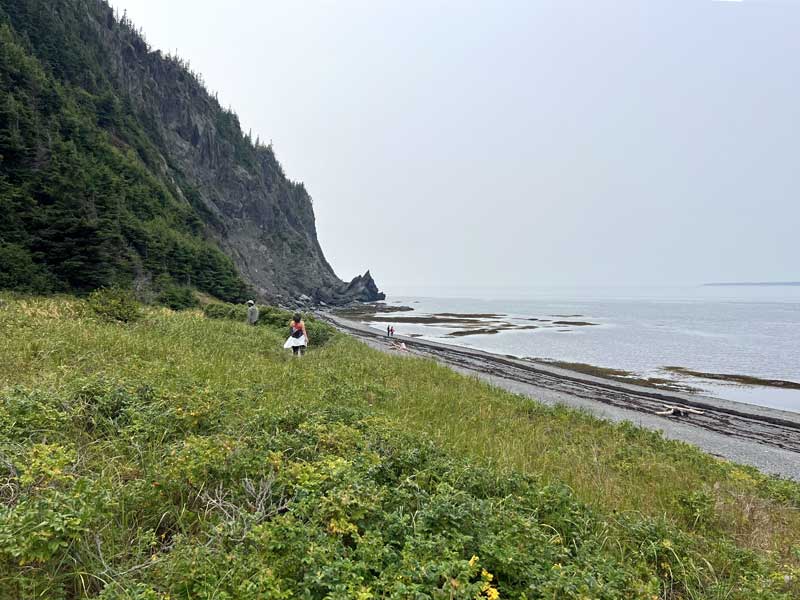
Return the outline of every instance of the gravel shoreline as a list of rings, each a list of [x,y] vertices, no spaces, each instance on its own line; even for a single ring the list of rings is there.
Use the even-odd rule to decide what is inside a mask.
[[[585,410],[601,418],[615,422],[630,421],[645,428],[661,431],[667,438],[688,442],[717,457],[753,466],[765,472],[800,481],[800,414],[703,396],[664,391],[632,385],[545,365],[471,349],[398,335],[392,340],[405,343],[411,354],[435,360],[459,372],[482,379],[496,386],[546,404],[563,404]],[[361,323],[325,313],[323,317],[339,329],[382,351],[396,353],[386,335]],[[702,412],[665,416],[655,415],[667,405],[676,405]]]

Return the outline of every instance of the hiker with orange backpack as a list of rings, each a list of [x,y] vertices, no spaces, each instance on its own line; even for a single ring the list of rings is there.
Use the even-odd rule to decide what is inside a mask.
[[[308,344],[308,337],[305,324],[300,314],[296,313],[293,318],[289,323],[290,329],[290,335],[284,345],[286,349],[291,348],[295,357],[303,356]]]

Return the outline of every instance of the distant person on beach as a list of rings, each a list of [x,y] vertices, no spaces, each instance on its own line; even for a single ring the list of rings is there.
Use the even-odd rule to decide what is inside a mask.
[[[289,324],[290,328],[290,335],[284,345],[286,349],[291,348],[295,357],[303,356],[308,344],[308,338],[305,325],[300,314],[296,313]]]
[[[247,303],[248,307],[247,312],[247,323],[252,326],[254,326],[258,320],[259,316],[259,311],[253,300],[248,300]]]
[[[390,337],[391,335],[391,326],[389,325],[387,325],[387,337]]]
[[[390,336],[393,337],[394,337],[395,331],[394,327],[392,326],[391,325],[390,332]]]

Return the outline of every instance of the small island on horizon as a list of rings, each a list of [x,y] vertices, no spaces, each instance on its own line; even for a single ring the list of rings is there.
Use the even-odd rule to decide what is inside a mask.
[[[705,287],[714,287],[737,286],[800,286],[800,281],[788,281],[786,282],[719,282],[707,283],[701,284]]]

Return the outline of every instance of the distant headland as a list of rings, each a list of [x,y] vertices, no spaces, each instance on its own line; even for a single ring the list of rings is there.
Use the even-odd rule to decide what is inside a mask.
[[[800,286],[800,281],[791,281],[787,282],[726,282],[706,283],[702,286],[711,287],[734,286]]]

